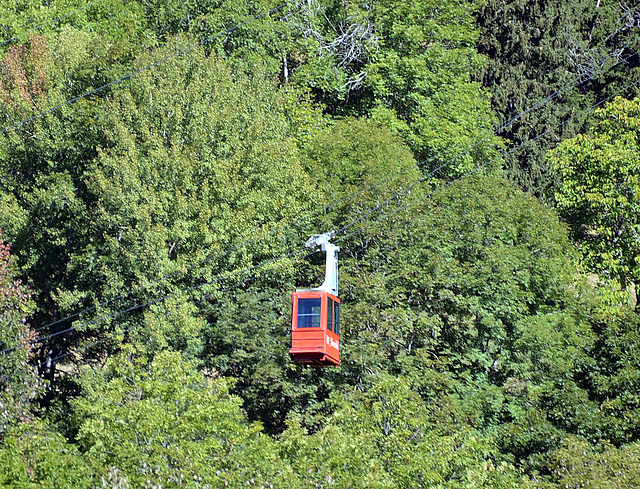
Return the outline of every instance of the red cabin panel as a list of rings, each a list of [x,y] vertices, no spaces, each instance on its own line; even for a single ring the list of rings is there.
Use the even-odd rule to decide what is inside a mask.
[[[339,315],[340,300],[331,293],[320,291],[296,291],[293,295],[292,328],[292,345],[289,353],[293,359],[300,363],[321,366],[338,366],[340,362],[339,350],[340,344]]]

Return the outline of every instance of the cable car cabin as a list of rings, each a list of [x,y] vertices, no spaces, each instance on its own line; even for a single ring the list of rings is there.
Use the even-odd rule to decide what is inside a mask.
[[[293,295],[292,320],[292,345],[290,351],[291,357],[299,363],[320,366],[338,366],[340,362],[339,350],[340,346],[339,312],[340,302],[338,295],[338,257],[339,247],[329,241],[336,234],[332,232],[313,236],[305,244],[309,249],[319,245],[326,254],[325,279],[322,285],[318,288],[297,290]]]
[[[309,290],[293,292],[292,333],[292,346],[290,350],[291,357],[299,363],[320,366],[338,366],[340,362],[339,350],[340,342],[339,315],[340,299],[327,291]]]

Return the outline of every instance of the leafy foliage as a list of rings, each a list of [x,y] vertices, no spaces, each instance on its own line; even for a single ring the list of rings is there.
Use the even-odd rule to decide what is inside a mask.
[[[168,346],[197,350],[200,324],[192,307],[180,305],[187,299],[213,292],[220,270],[247,267],[273,252],[286,237],[282,234],[240,246],[248,233],[267,232],[273,223],[293,220],[309,201],[311,186],[297,159],[296,144],[286,118],[292,112],[291,99],[273,89],[273,84],[262,73],[233,75],[226,64],[199,51],[139,75],[130,87],[114,94],[104,105],[110,109],[94,114],[99,120],[83,126],[84,120],[66,121],[64,110],[41,121],[41,148],[26,144],[26,135],[13,135],[5,144],[6,177],[2,187],[26,217],[14,238],[22,250],[32,250],[22,258],[23,269],[38,281],[39,320],[46,324],[75,310],[110,300],[111,306],[95,311],[100,318],[133,306],[131,300],[146,303],[170,295],[172,300],[156,305],[156,316],[144,318],[130,315],[107,335],[96,333],[104,339],[126,336],[151,351]],[[77,344],[76,336],[56,336],[48,347],[58,354]],[[28,164],[32,179],[24,180],[22,169],[8,163],[15,158]],[[130,301],[123,300],[122,288],[135,292]],[[173,318],[174,314],[185,319],[179,328]],[[92,321],[87,316],[76,323],[76,327]],[[145,66],[156,58],[144,58],[138,62]],[[68,329],[70,323],[60,323],[56,330]],[[164,59],[166,50],[153,55]],[[74,142],[86,135],[79,148]],[[222,252],[236,246],[235,253]],[[185,280],[185,271],[195,268]],[[64,137],[56,131],[64,126]],[[177,277],[165,285],[166,277]]]
[[[333,397],[332,401],[337,405],[334,414],[326,420],[322,429],[308,436],[295,418],[290,420],[290,427],[280,438],[281,449],[296,471],[306,470],[308,487],[316,486],[328,480],[336,487],[344,488],[363,483],[369,487],[384,488],[416,486],[431,487],[528,487],[526,480],[520,477],[517,470],[507,464],[494,465],[489,448],[481,438],[463,427],[449,428],[433,419],[429,408],[411,388],[404,377],[380,376],[366,392]]]
[[[13,250],[0,243],[0,342],[1,393],[0,485],[27,487],[417,487],[578,487],[636,483],[638,430],[638,314],[608,293],[615,282],[635,290],[633,166],[636,160],[637,102],[618,100],[592,118],[566,124],[522,156],[507,157],[511,179],[547,198],[556,189],[558,204],[586,258],[581,263],[557,214],[500,176],[497,150],[504,145],[492,129],[575,77],[607,69],[606,57],[626,62],[522,118],[504,133],[516,146],[632,80],[638,57],[631,52],[638,6],[582,3],[379,1],[308,0],[303,2],[107,0],[88,2],[8,2],[0,17],[7,42],[0,47],[0,223]],[[321,283],[324,264],[320,254],[301,255],[308,236],[334,229],[341,251],[341,367],[317,370],[292,363],[288,356],[291,290]],[[593,123],[591,135],[566,141],[543,163],[542,152]],[[564,183],[547,173],[549,161],[556,165]],[[28,324],[42,329],[35,338]]]
[[[228,394],[229,382],[224,379],[207,379],[194,369],[194,365],[184,361],[178,353],[159,353],[150,365],[138,365],[132,360],[119,359],[106,370],[105,382],[87,383],[85,396],[76,402],[76,415],[79,421],[78,438],[89,459],[99,467],[115,468],[134,487],[148,487],[159,484],[166,487],[230,485],[234,487],[251,480],[258,484],[278,486],[291,475],[278,459],[271,440],[260,432],[260,427],[246,423],[239,409],[240,400]]]
[[[33,420],[15,427],[8,431],[4,436],[0,445],[0,483],[1,487],[48,488],[60,488],[91,487],[96,478],[88,462],[80,453],[77,446],[66,441],[63,436],[50,426],[41,420]]]
[[[472,5],[466,2],[435,2],[429,0],[408,3],[391,1],[377,2],[371,12],[376,30],[381,39],[380,47],[366,68],[367,77],[364,85],[371,95],[369,116],[400,131],[426,170],[433,170],[445,163],[449,164],[439,173],[450,176],[458,176],[474,167],[495,157],[494,148],[496,141],[490,136],[493,131],[488,98],[477,83],[472,80],[472,74],[481,68],[483,61],[474,47],[477,37],[473,24]],[[463,150],[472,146],[472,150],[461,156]]]
[[[559,207],[571,225],[574,237],[580,244],[587,266],[618,282],[623,287],[640,281],[640,270],[638,262],[639,246],[638,200],[640,171],[640,159],[638,155],[640,131],[638,120],[640,113],[640,99],[629,101],[618,97],[614,102],[596,112],[597,121],[592,134],[578,136],[562,143],[551,153],[550,161],[562,179],[562,184],[557,188],[556,197]]]
[[[467,179],[434,194],[409,210],[398,214],[395,224],[382,223],[385,238],[373,238],[363,258],[366,268],[358,273],[363,279],[354,291],[368,319],[357,321],[360,325],[370,324],[385,352],[393,359],[414,355],[416,349],[423,349],[425,354],[437,357],[444,355],[461,363],[460,368],[482,373],[502,382],[510,375],[509,353],[524,323],[562,306],[568,277],[565,273],[571,266],[564,229],[552,213],[501,179],[484,177]],[[377,365],[387,364],[381,358],[372,362]],[[347,274],[353,274],[347,261]],[[369,233],[378,233],[379,229],[373,228]],[[375,318],[388,318],[381,322]]]
[[[559,183],[545,158],[545,153],[560,141],[574,136],[589,124],[585,117],[573,118],[581,110],[626,87],[624,94],[636,94],[637,88],[628,84],[636,75],[638,68],[638,58],[635,52],[637,4],[624,5],[614,2],[557,1],[553,2],[520,0],[508,2],[490,0],[483,3],[477,11],[477,21],[481,33],[477,48],[489,59],[482,72],[482,84],[492,92],[492,107],[498,115],[500,124],[510,123],[500,132],[514,150],[506,158],[509,176],[523,188],[531,191],[548,202],[553,200],[554,187]],[[556,91],[560,91],[547,102],[542,103]]]
[[[604,444],[595,450],[582,440],[573,438],[567,441],[561,448],[554,452],[554,473],[557,484],[567,488],[614,487],[632,487],[638,484],[638,448],[637,443],[618,449],[608,444]]]
[[[33,354],[32,342],[35,336],[26,319],[33,306],[29,292],[16,277],[10,253],[10,247],[0,237],[0,347],[2,351],[0,355],[0,440],[9,427],[17,423],[29,420],[33,414],[32,410],[34,401],[39,394],[41,383],[28,363]]]

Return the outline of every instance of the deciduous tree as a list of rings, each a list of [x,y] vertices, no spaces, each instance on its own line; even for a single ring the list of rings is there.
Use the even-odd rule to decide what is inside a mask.
[[[158,484],[164,487],[240,486],[250,481],[257,485],[281,487],[293,477],[291,471],[279,457],[271,439],[261,433],[260,426],[248,424],[239,407],[240,399],[229,394],[230,381],[222,378],[210,379],[197,372],[193,363],[185,361],[179,353],[165,352],[159,353],[149,365],[124,357],[114,358],[100,377],[87,376],[83,397],[75,402],[75,414],[79,427],[78,438],[87,458],[98,468],[117,469],[131,486],[142,487]]]
[[[571,227],[573,236],[580,248],[587,267],[607,279],[617,281],[623,289],[640,281],[640,221],[638,217],[640,209],[640,99],[629,100],[619,98],[596,112],[596,122],[592,131],[561,143],[550,155],[550,162],[562,180],[556,191],[556,199],[559,208]]]
[[[32,342],[35,337],[26,319],[33,306],[29,291],[16,276],[13,261],[10,256],[10,247],[0,238],[0,350],[0,419],[0,440],[9,427],[30,420],[33,415],[33,404],[41,388],[40,382],[33,368],[29,363],[33,356]]]

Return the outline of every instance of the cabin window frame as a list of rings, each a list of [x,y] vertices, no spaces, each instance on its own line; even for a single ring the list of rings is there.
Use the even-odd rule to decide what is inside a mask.
[[[309,329],[322,329],[322,297],[305,297],[303,298],[297,298],[296,323],[296,328]],[[307,302],[308,303],[312,301],[317,301],[318,306],[313,305],[308,310],[312,312],[301,313],[301,309],[305,310]],[[313,313],[313,308],[318,307],[318,314]],[[317,324],[314,324],[314,320],[317,316]]]

